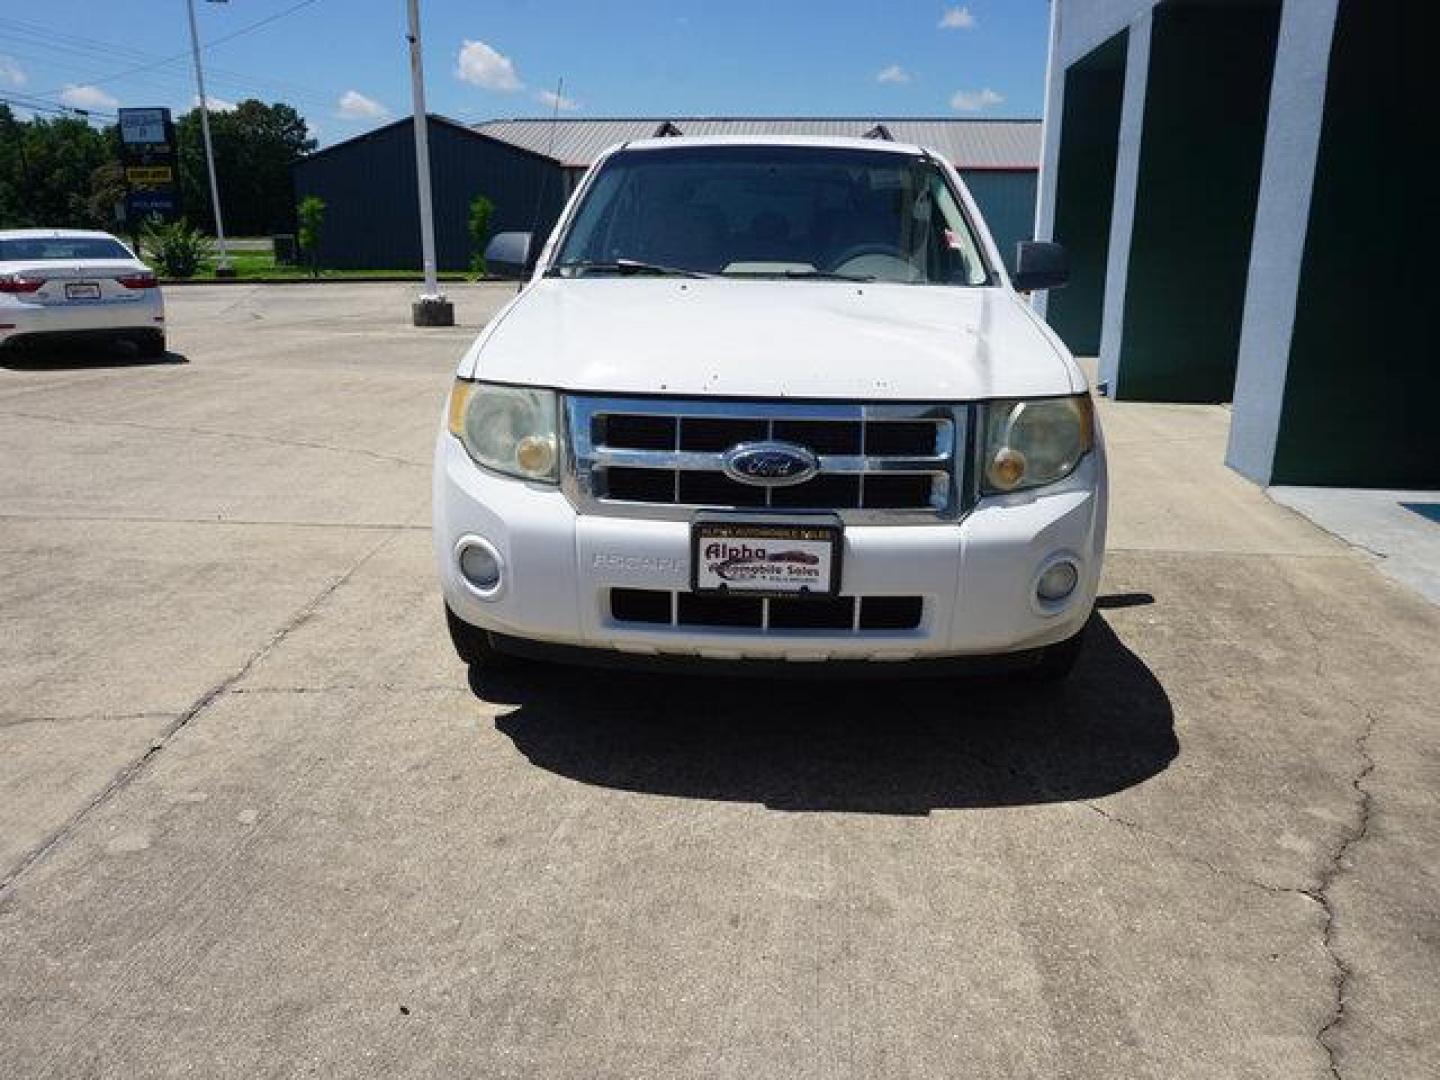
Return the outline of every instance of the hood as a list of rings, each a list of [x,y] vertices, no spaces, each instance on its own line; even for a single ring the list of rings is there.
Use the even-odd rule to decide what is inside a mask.
[[[766,280],[642,279],[633,278],[539,279],[529,286],[482,334],[460,367],[462,377],[615,394],[843,399],[950,400],[1070,393],[1085,386],[1076,368],[1020,298],[1009,289]]]

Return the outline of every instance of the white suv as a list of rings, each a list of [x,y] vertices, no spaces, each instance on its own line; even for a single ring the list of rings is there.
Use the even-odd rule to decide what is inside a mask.
[[[1063,284],[1064,254],[1052,244],[1020,244],[1016,274],[1009,276],[967,190],[951,167],[920,147],[865,140],[709,140],[670,138],[630,143],[606,153],[574,195],[519,294],[484,330],[462,360],[435,451],[434,540],[451,635],[463,660],[482,665],[509,653],[585,661],[735,661],[753,669],[825,661],[880,671],[876,662],[985,660],[1053,679],[1069,672],[1094,603],[1105,539],[1107,470],[1085,378],[1065,348],[1017,291]],[[511,232],[491,242],[491,270],[529,272],[529,235]]]

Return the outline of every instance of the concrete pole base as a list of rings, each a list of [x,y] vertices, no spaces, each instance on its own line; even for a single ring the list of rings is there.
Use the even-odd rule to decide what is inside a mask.
[[[218,279],[228,279],[236,277],[236,270],[234,266],[230,265],[216,266],[214,272],[214,276]]]
[[[412,305],[413,325],[427,327],[454,326],[454,305],[446,299],[436,297],[417,300]]]

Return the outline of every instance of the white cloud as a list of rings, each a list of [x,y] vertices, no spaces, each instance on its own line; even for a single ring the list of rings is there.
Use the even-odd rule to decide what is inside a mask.
[[[536,93],[536,99],[550,109],[557,109],[562,112],[575,111],[580,108],[579,103],[573,99],[552,91],[543,90]]]
[[[28,80],[25,72],[14,59],[0,54],[0,83],[14,87],[23,87]]]
[[[971,29],[975,27],[978,21],[966,6],[945,8],[937,27],[944,29]]]
[[[390,114],[387,107],[375,100],[351,88],[339,98],[337,116],[349,120],[375,120],[387,118]]]
[[[950,98],[950,104],[953,109],[964,112],[978,112],[1000,104],[1005,100],[1002,95],[990,88],[985,88],[977,91],[958,91]]]
[[[876,81],[883,84],[901,84],[910,82],[912,77],[905,69],[898,64],[894,64],[883,69],[876,76]]]
[[[207,94],[207,101],[209,112],[227,112],[234,111],[237,107],[236,103]],[[191,108],[198,108],[200,104],[199,95],[194,95],[191,100]]]
[[[497,51],[483,41],[474,41],[465,39],[459,53],[456,75],[459,79],[490,90],[512,92],[522,89],[524,85],[519,78],[512,60]]]
[[[116,107],[119,103],[118,99],[95,86],[86,85],[66,84],[59,94],[60,101],[69,106],[80,109],[106,109]]]

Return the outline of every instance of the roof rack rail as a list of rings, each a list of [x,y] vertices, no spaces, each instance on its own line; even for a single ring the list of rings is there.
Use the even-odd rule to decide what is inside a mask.
[[[882,123],[878,123],[864,133],[862,137],[866,139],[874,139],[886,141],[894,141],[893,135],[888,127]]]

